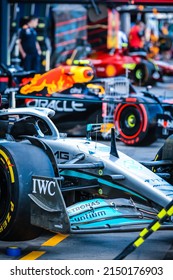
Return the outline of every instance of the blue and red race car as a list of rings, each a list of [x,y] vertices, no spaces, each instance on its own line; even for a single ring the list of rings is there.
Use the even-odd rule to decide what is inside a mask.
[[[128,145],[144,145],[149,144],[156,140],[158,136],[158,116],[163,116],[167,111],[172,116],[172,105],[166,101],[158,99],[148,91],[137,93],[126,77],[107,78],[93,79],[94,73],[92,68],[88,66],[60,66],[60,68],[53,69],[41,75],[36,75],[28,82],[20,86],[16,94],[16,101],[17,107],[37,107],[53,109],[55,113],[53,120],[60,132],[76,136],[84,136],[87,124],[99,122],[107,124],[112,123],[117,129],[118,138]],[[5,92],[9,92],[8,88]],[[13,77],[16,75],[13,73]],[[19,72],[17,75],[19,77]]]

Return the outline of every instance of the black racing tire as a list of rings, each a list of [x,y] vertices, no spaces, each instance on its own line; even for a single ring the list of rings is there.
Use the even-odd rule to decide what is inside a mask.
[[[36,237],[41,233],[41,229],[30,224],[30,199],[28,195],[31,191],[32,183],[32,176],[34,175],[52,177],[54,176],[54,173],[52,165],[48,157],[44,151],[37,147],[25,142],[5,142],[1,142],[0,149],[0,240],[8,240],[12,241],[27,240],[32,239]]]
[[[127,145],[136,146],[144,146],[149,145],[155,141],[158,137],[157,132],[156,117],[158,113],[161,113],[161,109],[159,105],[153,103],[149,104],[135,103],[124,103],[119,105],[115,108],[114,115],[114,123],[119,135],[119,139]]]
[[[173,158],[173,135],[170,135],[165,141],[163,147],[162,145],[155,156],[153,161],[168,160],[172,160]],[[173,183],[173,168],[171,164],[170,166],[164,165],[166,166],[161,166],[155,167],[155,166],[151,168],[154,173],[158,173],[159,175],[159,172],[164,173],[168,173],[170,176],[171,177],[166,180],[172,185]]]
[[[136,66],[132,73],[132,79],[136,85],[141,86],[151,85],[155,84],[156,80],[153,77],[153,73],[157,72],[156,71],[156,69],[153,63],[149,61],[145,61],[136,65]],[[156,74],[160,75],[159,73]]]
[[[157,151],[157,154],[155,156],[153,161],[157,161],[162,160],[163,146]],[[157,168],[155,167],[151,167],[152,170],[155,174],[157,172]]]
[[[160,52],[168,51],[171,50],[173,44],[172,42],[172,38],[168,36],[167,37],[163,37],[159,38],[159,42],[160,46],[159,45]]]

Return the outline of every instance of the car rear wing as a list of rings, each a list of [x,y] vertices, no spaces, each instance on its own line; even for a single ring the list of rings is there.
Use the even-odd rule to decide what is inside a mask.
[[[173,130],[173,117],[167,114],[158,114],[157,117],[157,128],[159,136],[163,138],[167,138],[168,136],[172,134]]]

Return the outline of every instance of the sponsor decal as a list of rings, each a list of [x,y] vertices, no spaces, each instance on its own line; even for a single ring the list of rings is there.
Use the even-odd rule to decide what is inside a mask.
[[[11,218],[11,215],[14,211],[14,204],[11,200],[10,203],[9,211],[6,216],[2,223],[0,225],[0,233],[2,233],[7,227],[10,222]]]
[[[32,194],[36,194],[45,195],[54,196],[55,194],[56,183],[55,180],[47,178],[33,177],[32,186]]]
[[[55,155],[57,159],[69,160],[69,153],[67,152],[61,151],[57,151],[56,150]]]
[[[97,67],[95,66],[97,70],[97,71],[101,72],[105,72],[105,68],[103,67]]]
[[[173,120],[170,120],[158,119],[158,126],[160,126],[164,128],[166,128],[173,129]]]
[[[83,102],[77,102],[73,100],[74,101],[62,100],[51,100],[45,99],[47,100],[39,99],[26,99],[25,102],[26,106],[29,107],[40,107],[53,109],[54,111],[61,112],[81,112],[86,111],[86,109]]]
[[[72,88],[68,91],[72,94],[81,94],[82,92],[82,88],[72,87],[74,88]]]
[[[165,182],[165,180],[161,178],[153,178],[149,179],[146,179],[145,182],[152,183],[161,182]]]
[[[95,218],[102,218],[106,216],[106,211],[102,210],[101,211],[86,213],[77,217],[74,217],[72,220],[72,222],[83,222],[87,220],[89,220]]]
[[[14,183],[15,179],[14,177],[13,164],[11,162],[9,158],[3,150],[0,150],[0,157],[1,161],[5,164],[7,169],[9,170],[11,181],[11,183]]]
[[[128,159],[130,160],[123,161],[123,164],[125,168],[133,170],[142,170],[143,168],[143,166],[134,160],[132,159]]]
[[[4,164],[4,168],[8,170],[10,183],[13,185],[15,181],[15,179],[13,167],[14,165],[12,164],[10,159],[6,153],[2,150],[0,150],[0,160],[2,164],[3,166]],[[8,210],[8,212],[4,214],[4,216],[1,223],[0,224],[0,233],[2,233],[8,226],[10,222],[12,217],[12,213],[14,212],[14,208],[15,208],[14,204],[11,200],[9,203]]]
[[[160,187],[167,186],[170,184],[168,183],[163,179],[161,178],[149,178],[151,179],[147,179],[144,181],[150,184],[154,187]]]
[[[93,200],[95,201],[84,203],[83,203],[80,205],[74,207],[74,206],[68,208],[68,212],[72,214],[75,213],[85,210],[91,209],[95,206],[97,206],[101,204],[102,203],[98,200]]]
[[[170,185],[167,183],[163,184],[159,184],[155,185],[152,186],[156,188],[157,187],[162,187]],[[169,190],[169,192],[173,192],[173,190]]]

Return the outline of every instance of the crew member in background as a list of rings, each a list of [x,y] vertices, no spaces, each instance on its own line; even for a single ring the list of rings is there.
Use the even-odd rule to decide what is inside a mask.
[[[168,22],[164,22],[160,29],[159,37],[160,49],[160,53],[163,59],[165,60],[169,60],[171,58],[172,54],[172,50],[173,42],[171,36],[169,34],[169,26]]]
[[[38,73],[40,72],[40,61],[41,49],[39,44],[37,40],[37,33],[35,29],[37,27],[38,23],[38,18],[33,16],[32,16],[27,19],[25,23],[19,31],[19,51],[21,55],[22,61],[22,65],[24,69],[24,70],[28,71],[33,70]]]
[[[128,38],[129,42],[129,51],[138,51],[143,50],[144,52],[145,36],[145,24],[141,21],[137,21],[136,23],[130,30]]]
[[[118,32],[118,49],[124,49],[122,50],[127,49],[128,45],[128,39],[126,33],[120,30]]]
[[[154,29],[152,27],[150,31],[149,41],[147,42],[148,46],[148,52],[147,57],[150,58],[159,58],[159,41],[158,43],[159,38]]]
[[[160,30],[160,36],[167,36],[169,33],[168,29],[169,25],[168,22],[165,21],[161,27]]]

